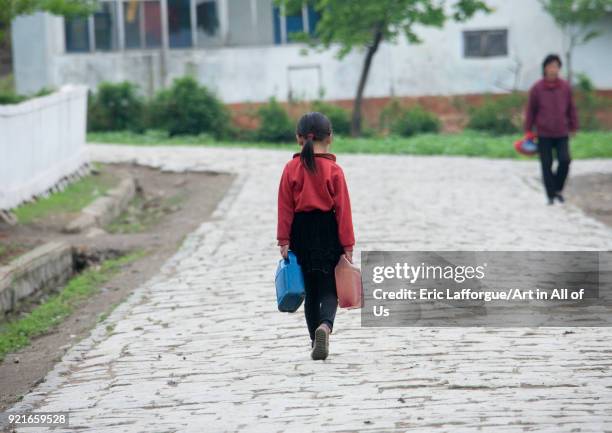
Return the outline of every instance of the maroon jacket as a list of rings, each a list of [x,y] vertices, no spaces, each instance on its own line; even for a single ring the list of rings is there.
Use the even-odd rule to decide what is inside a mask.
[[[529,93],[529,99],[525,114],[524,130],[531,132],[535,124],[538,136],[555,138],[568,136],[569,132],[575,132],[578,128],[578,123],[576,111],[571,88],[565,80],[559,79],[553,81],[549,81],[541,79],[533,85]]]

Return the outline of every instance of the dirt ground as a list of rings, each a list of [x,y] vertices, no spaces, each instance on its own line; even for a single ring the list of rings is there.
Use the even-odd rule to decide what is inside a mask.
[[[44,335],[33,340],[31,345],[13,354],[9,354],[0,365],[0,412],[8,408],[41,381],[70,347],[87,335],[103,315],[107,314],[136,288],[155,275],[163,264],[180,246],[185,236],[196,229],[202,222],[206,221],[233,181],[234,175],[206,172],[166,173],[150,168],[132,165],[113,165],[102,165],[101,175],[121,178],[128,175],[134,177],[142,189],[142,193],[134,201],[131,209],[107,229],[114,232],[88,238],[83,234],[75,235],[63,234],[60,230],[71,216],[47,219],[45,223],[11,227],[0,223],[0,242],[7,245],[17,245],[20,252],[24,249],[54,239],[61,239],[88,251],[128,251],[142,249],[148,252],[146,256],[130,264],[114,277],[95,295],[88,299],[60,325]]]
[[[598,174],[586,175],[570,177],[566,195],[568,202],[582,209],[588,215],[611,227],[612,227],[612,174]]]

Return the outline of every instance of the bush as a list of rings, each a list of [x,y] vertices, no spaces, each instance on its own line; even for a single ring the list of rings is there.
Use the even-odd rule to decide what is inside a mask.
[[[144,128],[142,124],[144,104],[137,92],[137,86],[129,82],[125,81],[118,83],[103,82],[98,87],[97,93],[90,93],[88,100],[88,129],[91,131],[112,131],[127,130],[140,131]]]
[[[601,128],[600,122],[597,118],[597,112],[604,104],[596,94],[594,86],[592,82],[586,74],[577,74],[578,81],[575,90],[575,100],[577,112],[579,119],[579,127],[583,130],[597,130]]]
[[[399,120],[399,119],[405,111],[401,106],[399,102],[396,98],[393,98],[381,111],[379,118],[379,125],[381,130],[385,132],[392,130],[392,125]]]
[[[16,104],[24,101],[28,98],[27,97],[20,95],[17,94],[11,91],[4,91],[0,92],[0,105],[11,104]]]
[[[527,98],[524,95],[517,93],[495,99],[488,98],[481,106],[473,107],[469,110],[469,120],[466,128],[487,132],[498,135],[509,134],[513,134],[521,131],[522,113]]]
[[[312,105],[312,110],[319,112],[327,116],[331,121],[334,134],[341,135],[350,135],[351,123],[349,113],[343,108],[321,101],[315,101]]]
[[[436,115],[423,109],[422,107],[417,106],[403,112],[391,125],[391,131],[395,134],[403,136],[410,136],[422,133],[438,133],[442,124]]]
[[[148,117],[148,123],[156,128],[166,129],[170,136],[186,134],[196,135],[203,133],[207,133],[218,139],[226,137],[230,128],[230,115],[225,106],[205,87],[198,84],[196,80],[190,77],[176,78],[170,88],[159,91],[151,102]]]
[[[295,140],[295,127],[294,123],[289,117],[284,108],[272,97],[267,104],[260,107],[257,112],[260,122],[256,135],[257,140],[261,141],[276,142],[291,142]]]
[[[47,88],[46,87],[31,95],[22,95],[18,94],[11,89],[5,88],[0,89],[0,105],[17,104],[33,98],[38,97],[45,96],[53,93],[53,89]]]

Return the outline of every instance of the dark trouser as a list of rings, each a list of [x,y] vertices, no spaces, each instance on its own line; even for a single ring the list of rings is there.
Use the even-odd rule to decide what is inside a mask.
[[[334,270],[343,251],[338,236],[338,229],[334,211],[313,210],[305,212],[295,212],[292,224],[289,249],[295,252],[304,275],[305,291],[304,308],[307,325],[311,340],[314,340],[315,329],[324,321],[332,330],[338,303]]]
[[[334,273],[326,273],[318,271],[304,272],[305,291],[304,308],[306,320],[311,340],[314,340],[314,336],[317,327],[324,322],[332,329],[337,309],[338,303]]]
[[[556,138],[546,137],[538,137],[538,149],[541,162],[543,181],[548,198],[553,198],[556,193],[560,193],[563,189],[569,170],[571,159],[569,149],[568,136]],[[552,171],[553,157],[553,148],[555,149],[558,162],[556,173]]]

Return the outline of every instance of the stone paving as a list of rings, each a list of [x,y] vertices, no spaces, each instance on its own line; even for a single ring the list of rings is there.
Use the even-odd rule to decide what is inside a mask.
[[[612,431],[611,328],[361,328],[359,310],[338,310],[329,359],[315,362],[309,359],[309,341],[302,307],[293,315],[276,310],[273,276],[278,258],[275,236],[277,185],[283,165],[292,155],[286,151],[209,148],[151,148],[91,145],[92,159],[105,162],[135,162],[171,170],[209,170],[237,172],[239,177],[211,219],[201,226],[152,280],[140,287],[84,340],[70,350],[48,377],[14,409],[35,407],[40,411],[70,411],[70,430],[89,432],[311,432],[409,432],[516,431],[585,432]],[[338,162],[344,167],[352,200],[358,252],[365,249],[464,250],[612,250],[612,231],[571,206],[546,206],[537,162],[437,157],[339,155]],[[611,161],[574,161],[570,173],[612,172]]]

